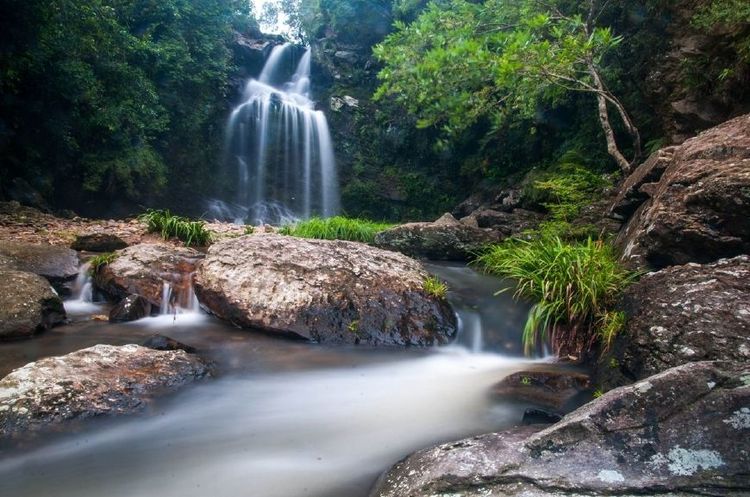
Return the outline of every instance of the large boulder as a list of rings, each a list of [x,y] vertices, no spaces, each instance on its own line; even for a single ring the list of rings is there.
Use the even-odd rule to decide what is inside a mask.
[[[598,375],[602,384],[615,384],[642,379],[675,366],[694,361],[719,360],[750,361],[750,261],[750,256],[742,256],[706,265],[690,264],[672,267],[646,275],[626,290],[623,297],[623,305],[628,317],[625,330],[614,349],[616,368],[600,368]],[[616,375],[623,375],[622,381]]]
[[[48,279],[59,292],[66,293],[78,274],[80,261],[76,252],[68,248],[50,245],[32,244],[0,240],[0,256],[15,261],[15,265],[18,269],[40,275]]]
[[[482,250],[486,245],[500,241],[502,237],[499,233],[482,229],[458,221],[450,214],[446,214],[435,222],[427,223],[407,223],[384,231],[377,234],[374,242],[377,247],[402,253],[410,256],[438,260],[469,260]]]
[[[213,244],[196,272],[195,290],[201,304],[217,316],[239,326],[297,335],[317,342],[382,344],[431,345],[446,343],[455,332],[455,317],[445,299],[431,295],[423,289],[428,275],[419,263],[402,255],[353,242],[303,239],[277,235],[252,235]]]
[[[182,351],[158,351],[136,345],[113,346],[109,345],[97,345],[62,356],[42,359],[15,370],[0,381],[0,436],[10,438],[21,434],[54,427],[66,421],[105,415],[126,414],[142,410],[156,394],[162,394],[204,377],[209,373],[207,366],[197,357]]]
[[[165,282],[171,286],[172,301],[188,308],[188,298],[192,275],[195,271],[197,263],[204,255],[193,249],[162,244],[138,244],[116,252],[116,258],[108,264],[102,265],[94,275],[95,285],[112,299],[119,300],[132,295],[142,296],[157,308],[161,308]]]
[[[30,337],[37,332],[45,330],[64,321],[66,316],[62,301],[50,286],[49,282],[41,276],[26,272],[11,270],[0,270],[0,326],[0,341]]]
[[[668,163],[658,183],[643,183],[638,186],[638,193],[647,195],[648,199],[635,212],[618,238],[618,243],[624,250],[625,258],[637,265],[648,265],[655,268],[691,262],[705,263],[750,252],[750,114],[732,120],[704,132],[675,149],[673,159],[664,158]],[[633,194],[625,192],[615,208],[623,211],[623,199],[633,199]],[[639,177],[646,171],[639,168],[636,172]],[[632,202],[625,210],[632,209]]]
[[[451,495],[466,497],[503,497],[614,496],[656,495],[674,497],[691,497],[695,495],[746,496],[750,491],[747,461],[750,445],[750,368],[747,363],[700,362],[677,367],[633,385],[613,390],[570,414],[561,421],[542,431],[532,427],[515,428],[504,432],[484,435],[423,450],[399,462],[383,475],[372,497],[433,497]]]
[[[72,250],[94,252],[110,252],[128,247],[128,243],[115,234],[111,233],[95,232],[95,233],[79,234],[71,245]]]

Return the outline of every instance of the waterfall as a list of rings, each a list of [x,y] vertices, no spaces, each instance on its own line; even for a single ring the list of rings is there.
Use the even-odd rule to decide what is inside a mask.
[[[322,111],[315,110],[310,91],[311,51],[307,48],[297,63],[293,73],[289,76],[300,47],[286,43],[273,48],[258,78],[249,80],[243,93],[243,102],[232,111],[227,125],[225,153],[229,165],[235,172],[237,180],[237,195],[232,218],[255,224],[265,223],[280,224],[294,219],[315,216],[328,217],[337,214],[339,207],[338,183],[332,141],[325,116]],[[222,203],[221,208],[226,209],[228,203]]]
[[[88,314],[100,311],[100,305],[94,302],[93,295],[93,284],[90,272],[90,263],[85,263],[80,268],[72,289],[72,297],[64,302],[64,306],[67,312],[73,314]]]

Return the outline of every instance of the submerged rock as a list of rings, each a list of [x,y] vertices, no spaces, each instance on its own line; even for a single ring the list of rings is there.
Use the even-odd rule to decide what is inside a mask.
[[[16,267],[20,270],[36,274],[45,277],[60,293],[67,293],[69,284],[73,282],[78,274],[80,261],[76,252],[68,248],[49,245],[23,243],[0,240],[0,255],[15,262]]]
[[[493,387],[491,393],[494,397],[520,400],[556,410],[569,410],[580,405],[586,393],[590,394],[591,386],[589,376],[581,372],[561,370],[558,368],[543,367],[526,371],[517,372],[509,375]]]
[[[152,304],[145,298],[139,295],[129,295],[123,299],[110,310],[109,317],[109,322],[128,322],[133,321],[150,316],[152,308]]]
[[[705,263],[750,252],[750,115],[745,115],[706,131],[676,148],[672,160],[667,153],[663,161],[669,162],[657,183],[638,184],[640,176],[649,174],[641,168],[636,170],[637,178],[625,182],[626,190],[638,187],[638,193],[649,197],[636,211],[618,238],[618,243],[624,250],[625,258],[637,265],[646,265],[656,268],[691,262]],[[634,195],[625,191],[613,208],[625,213],[634,206],[626,200]]]
[[[26,272],[9,270],[0,270],[0,336],[0,341],[23,338],[27,338],[40,331],[46,330],[64,321],[66,316],[62,301],[50,286],[49,282],[41,276]]]
[[[455,332],[455,316],[446,301],[428,294],[423,287],[428,275],[419,263],[402,255],[352,242],[304,239],[275,235],[254,235],[213,244],[196,272],[195,291],[202,305],[216,315],[238,326],[291,334],[319,342],[403,345],[433,345],[446,343]]]
[[[109,345],[98,345],[62,356],[45,358],[15,370],[0,381],[0,436],[11,438],[27,432],[51,428],[66,421],[105,415],[125,414],[143,410],[151,398],[202,378],[208,374],[207,366],[198,358],[183,351],[158,351],[136,345],[113,346]]]
[[[188,307],[188,301],[179,302],[180,299],[187,299],[191,282],[191,276],[203,254],[193,249],[161,244],[138,244],[117,252],[117,256],[114,261],[101,267],[94,275],[95,285],[111,298],[118,300],[133,295],[140,295],[159,309],[162,305],[162,297],[165,281],[171,285],[174,298],[184,307]]]
[[[750,257],[742,256],[706,265],[690,264],[672,267],[646,275],[626,290],[623,299],[628,317],[625,330],[615,350],[618,368],[613,371],[599,371],[603,383],[618,384],[615,374],[623,374],[627,381],[637,380],[688,362],[718,360],[750,361]]]
[[[71,248],[78,251],[99,252],[110,252],[125,248],[129,245],[117,235],[108,233],[90,233],[77,236],[75,241],[71,244]]]
[[[522,427],[445,444],[417,452],[392,467],[381,479],[372,495],[376,497],[429,497],[451,495],[466,497],[539,497],[607,495],[611,496],[662,495],[676,497],[698,495],[745,496],[750,492],[750,481],[747,477],[747,455],[750,451],[750,367],[741,363],[701,362],[677,367],[638,383],[611,391],[570,414],[560,422],[540,431],[535,427]]]
[[[434,260],[470,260],[487,245],[499,241],[503,238],[499,233],[462,223],[457,220],[450,214],[446,214],[433,223],[409,223],[397,226],[379,233],[375,236],[375,245],[381,248],[398,252],[411,256],[426,258]]]
[[[197,351],[194,347],[185,344],[166,336],[159,334],[154,334],[144,341],[141,345],[148,348],[156,350],[170,350],[172,351],[181,350],[191,354]]]

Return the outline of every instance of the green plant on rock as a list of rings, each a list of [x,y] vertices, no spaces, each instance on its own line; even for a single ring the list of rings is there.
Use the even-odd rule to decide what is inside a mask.
[[[282,234],[296,237],[333,240],[345,240],[366,243],[373,243],[376,234],[394,226],[393,224],[372,221],[368,220],[337,216],[325,219],[316,217],[303,221],[281,227],[279,231]]]
[[[528,299],[534,302],[527,319],[523,334],[524,347],[527,353],[536,350],[540,341],[549,339],[555,353],[559,355],[572,355],[578,357],[598,342],[607,347],[624,325],[624,314],[611,311],[619,294],[637,276],[620,265],[613,249],[603,241],[589,239],[584,242],[566,243],[558,237],[544,237],[529,241],[513,239],[492,247],[477,260],[488,272],[518,281],[514,297]]]
[[[118,258],[118,254],[114,252],[108,252],[92,257],[88,262],[89,266],[88,273],[92,275],[100,270],[99,269],[105,265],[109,264]]]
[[[445,299],[448,291],[448,287],[446,283],[442,281],[438,278],[434,276],[429,276],[423,283],[423,289],[427,294],[439,299]]]
[[[147,224],[147,228],[149,232],[159,233],[163,239],[167,240],[174,237],[183,241],[186,246],[196,245],[199,246],[205,246],[211,243],[211,233],[206,229],[204,221],[196,221],[172,214],[169,210],[157,210],[149,209],[138,218]]]

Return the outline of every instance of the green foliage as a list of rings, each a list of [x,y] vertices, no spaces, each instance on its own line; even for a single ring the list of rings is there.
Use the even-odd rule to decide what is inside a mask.
[[[483,119],[488,119],[496,129],[506,120],[533,117],[540,105],[558,103],[571,91],[591,92],[593,84],[589,68],[603,63],[605,55],[621,42],[609,27],[591,27],[586,24],[584,5],[559,0],[546,4],[532,0],[513,2],[506,0],[489,0],[480,4],[464,0],[451,0],[439,3],[431,3],[414,22],[408,25],[396,22],[396,31],[374,49],[374,53],[385,65],[379,75],[382,83],[375,96],[381,99],[389,94],[419,119],[417,125],[421,127],[437,126],[449,137],[461,132]]]
[[[610,311],[621,291],[637,276],[621,266],[612,248],[601,241],[588,240],[581,243],[566,243],[556,236],[528,241],[512,239],[493,247],[479,258],[478,263],[491,273],[518,281],[514,297],[529,299],[534,302],[526,323],[523,336],[526,352],[534,351],[540,341],[549,338],[556,353],[579,356],[598,342],[607,345],[622,328],[624,321],[624,315]]]
[[[442,281],[438,278],[434,276],[429,276],[423,283],[423,289],[427,294],[439,299],[444,299],[447,297],[448,287],[446,283]]]
[[[285,235],[307,238],[335,240],[343,240],[372,243],[376,234],[392,227],[392,224],[360,219],[338,216],[324,219],[315,217],[295,224],[283,226],[279,232]]]
[[[205,246],[211,243],[211,233],[206,229],[204,221],[194,221],[180,216],[174,215],[168,210],[154,210],[150,209],[138,218],[147,224],[147,228],[149,232],[159,233],[163,239],[167,240],[173,237],[182,240],[186,246],[196,245],[199,246]]]
[[[559,236],[563,238],[584,238],[571,223],[581,213],[582,209],[598,199],[603,188],[611,185],[611,181],[607,180],[582,164],[582,160],[573,154],[565,154],[557,165],[552,168],[529,175],[531,179],[522,192],[525,203],[542,205],[548,211],[549,216],[540,226],[538,231],[547,236]]]
[[[109,264],[118,258],[118,254],[114,252],[108,252],[93,257],[88,261],[89,267],[88,271],[91,276],[98,271],[102,266]]]
[[[205,183],[207,169],[217,156],[229,77],[234,70],[229,49],[233,28],[242,29],[251,23],[248,3],[238,0],[78,0],[8,0],[0,6],[0,83],[1,101],[0,151],[11,175],[23,176],[63,204],[74,208],[83,204],[78,194],[82,192],[85,199],[140,199],[163,193],[168,177],[180,177],[176,186],[187,190]]]
[[[246,225],[244,228],[244,234],[246,235],[250,235],[254,233],[255,231],[255,230],[254,226],[250,225]]]

